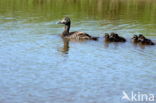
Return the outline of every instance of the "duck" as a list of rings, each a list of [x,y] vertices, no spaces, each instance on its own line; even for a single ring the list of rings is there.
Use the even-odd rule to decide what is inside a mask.
[[[141,38],[145,38],[148,39],[146,37],[141,34],[139,34],[138,38],[138,42],[141,42]]]
[[[132,39],[132,43],[137,44],[139,42],[138,38],[140,38],[136,35],[132,35],[134,36],[130,39]]]
[[[105,33],[104,39],[105,37],[105,42],[113,42],[114,41],[112,37],[111,39],[110,36],[108,33]]]
[[[69,17],[65,17],[65,18],[62,19],[64,20],[59,21],[58,24],[64,24],[65,25],[63,33],[61,35],[62,38],[65,38],[71,40],[79,40],[77,41],[82,40],[92,40],[97,41],[98,39],[98,37],[94,37],[84,32],[77,31],[73,32],[68,32],[70,31],[71,21]]]
[[[136,44],[138,43],[142,45],[155,45],[154,41],[153,43],[152,40],[149,39],[144,36],[145,35],[139,34],[138,36],[136,35],[135,34],[132,38],[132,42]]]
[[[120,36],[116,33],[112,32],[110,35],[107,33],[105,33],[105,37],[104,35],[105,41],[114,42],[126,42],[126,39],[125,38]]]
[[[155,45],[154,41],[153,43],[150,39],[148,39],[144,36],[143,35],[139,35],[138,41],[140,41],[138,42],[144,45]]]
[[[113,38],[114,42],[126,42],[126,39],[125,38],[120,36],[116,33],[112,32],[110,35],[110,38]]]

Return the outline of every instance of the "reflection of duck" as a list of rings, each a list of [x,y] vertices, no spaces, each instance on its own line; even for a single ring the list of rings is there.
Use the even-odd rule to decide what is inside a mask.
[[[61,51],[64,53],[68,53],[69,49],[69,40],[67,39],[63,39],[64,46],[63,47]]]
[[[105,41],[112,42],[126,42],[126,39],[113,32],[113,33],[110,34],[110,36],[107,32],[105,35]]]
[[[135,35],[134,35],[132,39],[133,43],[138,43],[144,45],[155,45],[151,40],[146,38],[146,37],[141,34],[139,36]]]
[[[59,22],[59,24],[64,24],[65,25],[65,29],[63,33],[62,32],[62,37],[65,38],[69,39],[70,40],[74,39],[75,40],[98,40],[98,37],[93,37],[86,33],[77,31],[75,32],[69,32],[70,28],[71,22],[69,17],[65,17],[62,21]]]

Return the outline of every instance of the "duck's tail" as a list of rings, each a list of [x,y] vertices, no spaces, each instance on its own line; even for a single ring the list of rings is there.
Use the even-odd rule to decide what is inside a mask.
[[[98,41],[99,37],[91,37],[91,40]]]
[[[155,45],[156,44],[152,42],[151,45]]]

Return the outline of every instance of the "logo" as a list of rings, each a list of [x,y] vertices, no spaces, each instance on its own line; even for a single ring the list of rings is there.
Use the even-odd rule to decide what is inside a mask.
[[[155,95],[153,94],[149,94],[138,92],[136,93],[132,91],[130,94],[129,92],[129,94],[124,91],[122,91],[122,93],[123,95],[121,99],[124,100],[125,100],[133,102],[138,102],[136,101],[141,102],[151,102],[155,101]]]

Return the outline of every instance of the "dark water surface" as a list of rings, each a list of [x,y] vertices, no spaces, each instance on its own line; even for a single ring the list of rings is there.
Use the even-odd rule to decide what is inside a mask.
[[[131,91],[145,93],[152,93],[156,95],[156,46],[150,46],[143,48],[130,44],[130,37],[134,34],[142,33],[156,42],[156,0],[0,0],[0,103],[126,103],[126,101],[121,100],[122,95],[122,91],[126,91],[127,93],[131,93]],[[79,43],[75,42],[70,42],[69,45],[63,43],[63,41],[59,35],[63,30],[63,26],[55,23],[67,15],[72,18],[72,26],[71,31],[83,31],[95,36],[100,36],[101,38],[98,42],[92,41],[83,42]],[[116,32],[127,38],[129,42],[106,45],[103,41],[103,35],[107,32]]]

